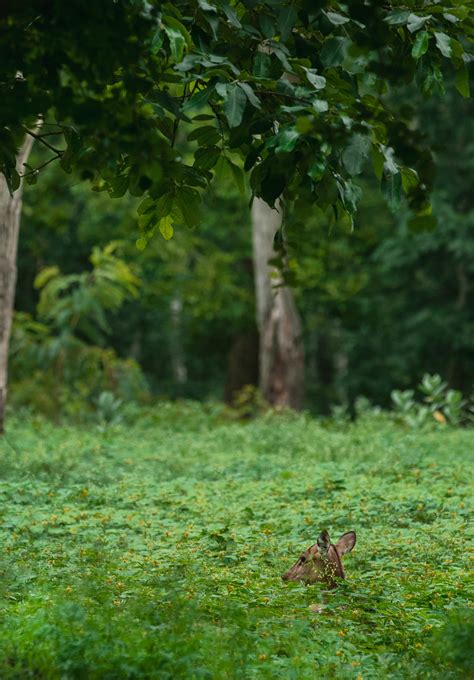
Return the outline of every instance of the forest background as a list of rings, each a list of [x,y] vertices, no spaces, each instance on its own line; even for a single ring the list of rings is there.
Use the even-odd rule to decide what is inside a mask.
[[[473,436],[473,111],[470,96],[472,3],[284,0],[69,1],[5,2],[0,7],[0,171],[0,506],[0,677],[5,679],[110,678],[336,678],[352,680],[463,678],[472,677],[474,624],[469,556]],[[347,558],[347,578],[330,594],[316,584],[284,583],[280,576],[325,527],[333,539],[350,530],[357,533],[357,546]]]
[[[137,199],[129,195],[113,200],[105,193],[92,193],[89,187],[52,164],[43,170],[38,185],[25,187],[18,265],[18,278],[10,373],[12,409],[26,405],[52,416],[62,413],[80,417],[95,410],[102,393],[113,394],[115,399],[145,403],[152,398],[224,399],[257,408],[258,396],[245,385],[258,386],[258,347],[248,192],[240,192],[231,173],[220,172],[205,197],[201,223],[194,230],[182,228],[167,242],[158,233],[146,246],[137,236]],[[396,101],[408,102],[418,111],[415,123],[435,152],[437,171],[431,203],[439,224],[434,231],[417,233],[407,227],[408,209],[390,212],[369,167],[355,180],[364,190],[353,228],[329,225],[325,214],[313,206],[302,216],[285,215],[287,277],[294,285],[295,300],[302,319],[305,356],[304,407],[322,415],[341,409],[351,412],[358,397],[365,397],[373,404],[389,406],[392,389],[413,389],[425,373],[437,374],[469,397],[474,375],[473,275],[474,271],[474,207],[472,193],[474,122],[472,102],[464,100],[448,82],[447,91],[427,97],[407,89]],[[35,145],[30,163],[35,168],[47,156],[40,145]],[[179,140],[183,154],[192,154],[190,141]]]

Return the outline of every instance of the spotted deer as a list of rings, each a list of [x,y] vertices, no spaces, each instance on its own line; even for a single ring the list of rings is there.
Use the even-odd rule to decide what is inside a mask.
[[[284,581],[301,581],[306,584],[312,584],[317,582],[324,583],[330,588],[335,588],[337,584],[336,578],[346,578],[342,562],[342,556],[353,549],[356,542],[356,533],[352,531],[343,534],[335,545],[331,543],[329,534],[325,529],[319,536],[316,543],[303,552],[292,567],[281,576]]]

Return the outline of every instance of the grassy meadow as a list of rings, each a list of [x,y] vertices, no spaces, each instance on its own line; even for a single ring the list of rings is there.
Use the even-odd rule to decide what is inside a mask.
[[[304,415],[268,415],[246,423],[226,421],[217,407],[185,403],[174,405],[164,403],[110,428],[57,426],[35,416],[11,417],[7,441],[0,442],[0,679],[59,679],[278,678],[305,680],[313,677],[364,680],[375,678],[467,678],[473,675],[474,620],[469,591],[469,521],[472,503],[473,430],[442,427],[417,431],[398,425],[383,414],[367,413],[354,424],[325,423]],[[344,531],[356,530],[358,538],[354,551],[345,557],[347,581],[327,597],[321,587],[282,583],[280,576],[326,527],[335,541]],[[309,606],[328,600],[324,613],[311,612]]]

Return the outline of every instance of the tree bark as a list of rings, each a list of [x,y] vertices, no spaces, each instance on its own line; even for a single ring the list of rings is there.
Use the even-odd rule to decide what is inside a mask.
[[[179,389],[187,383],[188,375],[182,338],[182,318],[183,304],[179,295],[175,295],[171,301],[170,305],[171,319],[171,340],[170,347],[172,372],[175,383]]]
[[[301,320],[294,299],[292,291],[286,286],[282,286],[282,278],[279,272],[268,264],[275,255],[273,244],[275,234],[281,225],[282,215],[278,209],[273,209],[261,199],[255,198],[252,207],[253,237],[253,252],[257,310],[257,321],[260,337],[259,362],[260,388],[265,399],[274,407],[299,409],[302,407],[304,392],[304,351]]]
[[[15,292],[17,272],[17,250],[22,204],[23,184],[11,195],[4,177],[0,172],[0,434],[4,433],[5,413],[7,394],[8,372],[8,356]],[[17,169],[20,174],[32,148],[33,136],[27,135],[23,144],[17,156]]]
[[[224,394],[224,399],[227,404],[232,405],[238,393],[245,387],[249,385],[257,386],[258,382],[258,370],[259,338],[256,328],[238,334],[233,339],[231,347],[228,355],[227,370]]]

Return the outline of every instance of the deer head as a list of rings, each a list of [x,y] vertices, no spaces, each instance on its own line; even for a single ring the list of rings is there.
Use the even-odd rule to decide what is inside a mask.
[[[319,536],[316,543],[303,552],[295,563],[281,578],[285,581],[301,581],[307,584],[312,584],[318,582],[326,583],[328,587],[333,588],[337,586],[336,577],[344,579],[345,575],[342,563],[342,556],[353,549],[356,541],[356,533],[352,531],[343,534],[336,545],[332,544],[328,533],[325,529]]]

